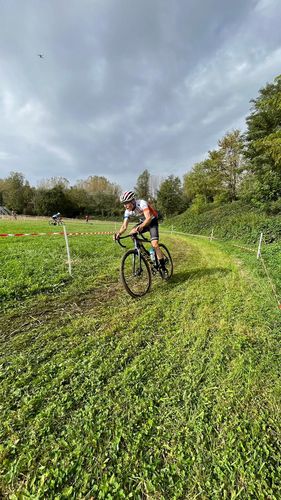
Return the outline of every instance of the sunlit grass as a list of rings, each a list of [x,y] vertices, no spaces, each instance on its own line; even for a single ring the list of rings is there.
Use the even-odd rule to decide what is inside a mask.
[[[59,237],[6,239],[0,241],[3,256],[2,288],[5,298],[1,324],[1,432],[1,487],[3,496],[15,498],[169,498],[280,498],[280,462],[280,316],[267,283],[257,267],[255,256],[219,243],[162,233],[162,241],[170,247],[175,263],[175,276],[169,283],[154,279],[151,293],[141,300],[132,300],[119,283],[119,265],[123,250],[114,243],[109,235],[70,237],[70,246],[73,263],[73,277],[68,277],[64,239]]]

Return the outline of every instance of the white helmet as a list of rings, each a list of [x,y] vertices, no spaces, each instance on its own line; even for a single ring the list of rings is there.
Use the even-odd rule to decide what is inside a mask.
[[[121,203],[125,203],[130,202],[135,199],[135,193],[132,191],[125,191],[120,197],[120,201]]]

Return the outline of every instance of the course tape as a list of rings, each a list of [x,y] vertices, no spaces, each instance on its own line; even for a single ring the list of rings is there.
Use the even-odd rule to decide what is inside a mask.
[[[231,243],[232,246],[242,249],[246,251],[248,251],[256,253],[256,249],[251,248],[243,246],[237,244]]]
[[[45,235],[49,236],[56,235],[64,235],[64,232],[48,232],[44,233],[13,233],[15,234],[7,233],[0,233],[0,237],[15,237],[34,236],[40,236]],[[115,233],[112,231],[100,231],[98,232],[67,232],[68,237],[69,236],[84,235],[102,235],[106,234],[110,235]]]

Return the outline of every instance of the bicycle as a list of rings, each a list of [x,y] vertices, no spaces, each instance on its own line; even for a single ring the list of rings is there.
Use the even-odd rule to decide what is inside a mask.
[[[61,220],[55,220],[51,218],[49,221],[49,225],[56,225],[54,226],[58,225],[62,225],[65,223]]]
[[[151,244],[150,240],[146,239],[142,234],[133,234],[115,239],[121,247],[126,248],[126,246],[121,243],[120,240],[131,237],[134,243],[134,248],[127,251],[122,258],[120,271],[122,284],[128,293],[134,298],[143,297],[150,289],[152,280],[152,276],[159,274],[161,278],[166,280],[170,279],[173,274],[173,263],[171,255],[167,247],[161,243],[159,245],[164,255],[166,272],[160,268],[156,252],[153,253],[153,260],[151,259],[150,252],[145,248],[144,244],[147,243]]]

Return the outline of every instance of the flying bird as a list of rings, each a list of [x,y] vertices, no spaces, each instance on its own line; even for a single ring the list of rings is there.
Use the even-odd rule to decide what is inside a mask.
[[[43,58],[44,57],[43,54],[38,54],[38,57]]]

